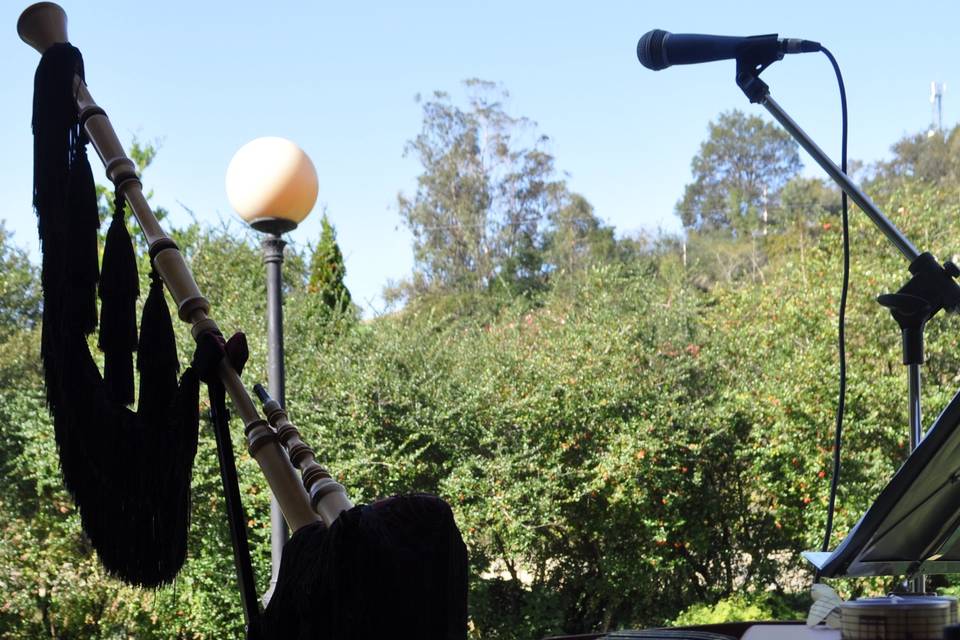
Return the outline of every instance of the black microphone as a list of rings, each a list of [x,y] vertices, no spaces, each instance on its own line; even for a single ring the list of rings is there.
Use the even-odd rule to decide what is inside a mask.
[[[652,70],[660,70],[676,64],[691,64],[738,58],[743,52],[758,48],[766,48],[779,59],[785,54],[815,52],[821,50],[821,45],[813,41],[790,38],[781,39],[775,34],[741,37],[689,34],[674,34],[656,28],[644,34],[638,43],[637,50],[638,59],[644,66]]]

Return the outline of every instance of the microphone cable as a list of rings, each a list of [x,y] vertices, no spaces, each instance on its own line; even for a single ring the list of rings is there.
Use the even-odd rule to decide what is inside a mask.
[[[848,222],[848,198],[846,192],[841,189],[842,197],[841,217],[842,221],[843,267],[842,285],[838,319],[839,387],[835,426],[833,452],[833,464],[825,533],[822,546],[822,552],[828,552],[832,535],[836,499],[841,467],[841,451],[846,389],[845,321],[850,265],[849,231]],[[841,152],[841,171],[847,173],[848,114],[845,89],[840,68],[835,58],[827,48],[821,46],[820,49],[829,60],[835,72],[838,83],[841,103],[842,117]],[[817,571],[815,582],[819,582],[821,574]]]

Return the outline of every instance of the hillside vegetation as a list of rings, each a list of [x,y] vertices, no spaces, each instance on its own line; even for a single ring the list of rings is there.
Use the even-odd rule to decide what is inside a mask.
[[[424,155],[424,176],[416,195],[401,197],[401,213],[415,232],[418,270],[393,288],[394,312],[361,321],[345,292],[331,229],[322,259],[291,251],[286,264],[287,403],[292,419],[357,503],[412,490],[434,492],[450,502],[469,549],[471,638],[518,638],[662,624],[685,614],[688,621],[721,601],[779,616],[812,579],[798,553],[821,545],[831,471],[832,435],[837,388],[836,328],[842,254],[837,196],[823,183],[798,176],[799,161],[758,206],[753,195],[727,198],[734,206],[723,215],[706,215],[724,204],[688,190],[678,207],[688,225],[683,238],[619,238],[597,218],[584,197],[568,192],[541,146],[470,135],[471,126],[516,130],[489,101],[461,111],[443,96],[425,106],[425,131],[411,149]],[[0,498],[0,634],[7,638],[240,638],[242,623],[212,435],[204,426],[195,468],[193,517],[187,565],[173,586],[153,591],[131,589],[105,576],[80,529],[78,515],[61,482],[39,365],[38,274],[5,233],[0,240],[0,458],[5,490]],[[843,538],[908,452],[906,386],[898,329],[874,298],[903,284],[907,266],[858,210],[851,211],[852,272],[849,303],[847,427],[834,544]],[[244,380],[265,381],[265,295],[259,247],[214,229],[192,226],[175,232],[222,328],[246,331],[252,349]],[[941,174],[921,175],[918,150],[874,169],[868,177],[879,204],[915,244],[948,260],[960,241],[960,193],[949,153]],[[929,325],[923,399],[930,418],[949,400],[960,382],[960,354],[955,319],[940,316]],[[234,440],[261,594],[269,577],[269,494],[235,421]],[[492,144],[502,170],[483,174],[471,161],[484,156],[478,140]],[[470,187],[463,200],[438,204],[436,187],[453,181]],[[439,226],[436,216],[464,214],[466,201],[489,218]],[[188,327],[178,326],[182,363],[191,357]],[[339,288],[331,297],[318,270]],[[864,586],[844,582],[847,594]]]

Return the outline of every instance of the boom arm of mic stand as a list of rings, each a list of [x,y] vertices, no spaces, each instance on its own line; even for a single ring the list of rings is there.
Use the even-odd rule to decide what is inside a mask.
[[[902,233],[879,209],[872,201],[826,154],[799,126],[767,92],[760,100],[760,104],[773,116],[812,157],[873,222],[878,228],[908,261],[913,263],[921,254]]]

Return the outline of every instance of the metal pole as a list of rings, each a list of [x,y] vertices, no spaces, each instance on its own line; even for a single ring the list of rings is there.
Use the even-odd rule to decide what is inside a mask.
[[[923,430],[920,398],[921,386],[920,364],[909,364],[908,369],[909,395],[910,445],[910,452],[913,452],[923,438]]]
[[[262,240],[263,260],[266,268],[267,298],[268,382],[269,393],[281,406],[285,408],[285,374],[284,365],[282,273],[283,251],[286,244],[279,234],[270,233]],[[271,494],[271,561],[272,567],[270,585],[263,599],[265,605],[270,601],[277,583],[283,548],[288,538],[288,528],[278,501]]]
[[[923,432],[921,406],[921,379],[920,364],[910,363],[908,367],[909,401],[910,453],[915,450],[923,438]],[[926,588],[925,574],[917,574],[910,581],[909,586],[910,592],[925,594]]]

